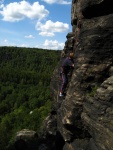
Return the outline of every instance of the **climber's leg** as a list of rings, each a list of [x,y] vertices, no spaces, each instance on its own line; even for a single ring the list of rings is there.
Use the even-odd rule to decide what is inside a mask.
[[[60,95],[58,96],[63,96],[64,93],[68,82],[67,74],[63,73],[62,74],[62,85],[60,91]]]

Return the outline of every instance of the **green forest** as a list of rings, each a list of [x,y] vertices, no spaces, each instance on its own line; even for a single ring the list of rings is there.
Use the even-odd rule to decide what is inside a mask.
[[[40,130],[42,123],[44,119],[48,114],[50,110],[53,100],[51,96],[50,87],[50,83],[53,72],[59,61],[60,57],[61,51],[57,50],[58,51],[52,50],[47,50],[35,48],[30,48],[8,47],[0,47],[0,150],[13,150],[12,146],[14,141],[14,138],[17,132],[25,128],[33,130],[37,132]]]

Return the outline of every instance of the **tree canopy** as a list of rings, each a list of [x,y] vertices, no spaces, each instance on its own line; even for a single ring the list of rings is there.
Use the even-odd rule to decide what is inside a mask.
[[[31,129],[37,131],[40,129],[42,122],[47,115],[51,107],[52,100],[50,90],[50,83],[53,72],[60,58],[60,55],[61,51],[49,50],[40,49],[32,48],[7,47],[0,47],[0,136],[1,134],[0,141],[0,150],[7,150],[11,149],[11,146],[13,142],[14,138],[16,132],[21,130],[24,128]]]

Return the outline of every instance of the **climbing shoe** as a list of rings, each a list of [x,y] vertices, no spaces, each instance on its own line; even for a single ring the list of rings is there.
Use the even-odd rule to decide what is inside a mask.
[[[59,95],[60,97],[64,96],[61,92]]]

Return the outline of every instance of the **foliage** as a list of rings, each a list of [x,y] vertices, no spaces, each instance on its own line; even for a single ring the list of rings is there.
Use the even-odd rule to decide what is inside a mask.
[[[26,128],[34,130],[38,132],[41,126],[42,122],[47,115],[51,107],[52,100],[50,92],[50,82],[53,71],[57,64],[59,60],[60,56],[60,51],[48,50],[28,48],[8,47],[0,47],[0,136],[1,134],[0,141],[0,150],[9,150],[14,139],[15,134],[16,132],[22,130],[20,129]]]
[[[96,85],[92,87],[90,92],[86,94],[88,95],[87,96],[93,97],[96,93],[98,86],[99,85]]]

